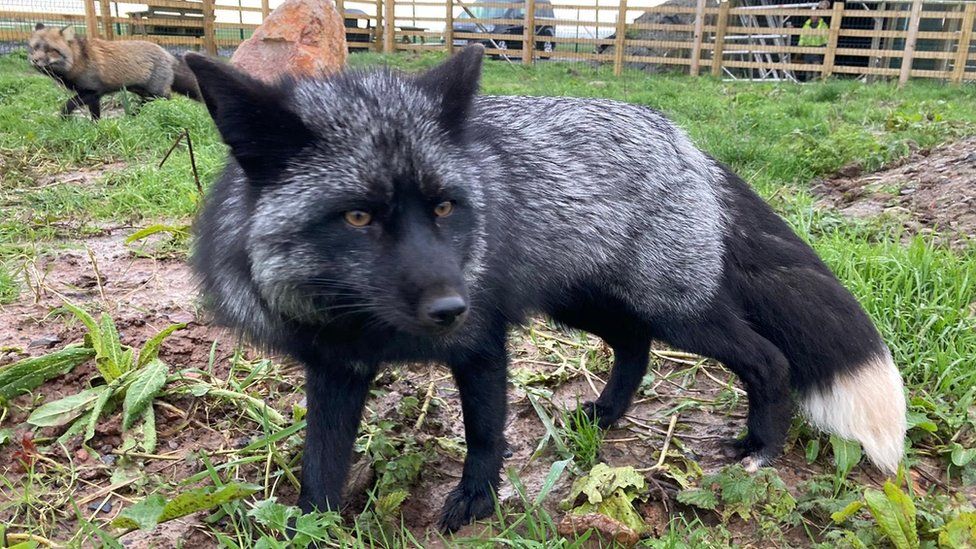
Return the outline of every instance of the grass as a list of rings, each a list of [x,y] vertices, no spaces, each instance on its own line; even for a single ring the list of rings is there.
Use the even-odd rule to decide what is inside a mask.
[[[928,493],[915,493],[911,482],[903,487],[917,502],[911,513],[924,541],[932,542],[968,509],[964,485],[976,482],[976,370],[971,363],[976,353],[976,249],[946,249],[923,237],[904,238],[890,221],[855,222],[816,207],[809,183],[853,162],[873,171],[914,151],[976,133],[976,88],[915,81],[900,91],[892,85],[835,80],[805,86],[722,82],[715,79],[627,72],[617,79],[607,69],[578,64],[540,63],[531,68],[487,61],[482,86],[486,93],[607,97],[661,109],[685,129],[697,144],[749,180],[821,255],[874,318],[903,371],[910,394],[910,463],[933,463],[943,476]],[[0,59],[0,305],[31,299],[34,261],[110,226],[185,225],[200,203],[185,147],[179,147],[161,168],[157,164],[185,128],[193,137],[196,162],[205,186],[219,174],[226,153],[203,107],[183,98],[142,104],[136,116],[111,117],[94,124],[80,116],[63,121],[55,113],[68,95],[48,79],[29,71],[23,54]],[[640,542],[649,547],[722,546],[771,536],[786,545],[876,544],[893,539],[873,513],[880,501],[853,480],[835,474],[827,439],[799,425],[791,438],[794,454],[805,455],[816,472],[785,496],[778,476],[745,479],[732,469],[709,479],[719,490],[697,485],[702,476],[679,433],[669,447],[655,448],[648,472],[678,487],[687,503],[657,534]],[[218,485],[245,478],[263,487],[254,498],[222,504],[204,525],[228,547],[247,547],[256,539],[278,547],[290,508],[280,504],[293,493],[301,417],[300,378],[293,369],[263,358],[236,356],[224,372],[212,354],[210,364],[181,364],[183,380],[170,382],[157,403],[201,394],[208,427],[249,434],[250,443],[224,454],[200,454],[197,473],[181,481],[153,478],[135,484],[135,494],[172,493],[202,481]],[[450,407],[434,380],[425,378],[404,397],[406,378],[397,373],[375,389],[377,400],[399,395],[397,407],[371,410],[357,447],[377,475],[372,492],[352,522],[327,515],[314,517],[308,531],[326,546],[424,546],[429,539],[401,519],[401,504],[422,478],[424,462],[464,452],[461,443],[437,421],[438,409]],[[606,374],[607,353],[593,338],[563,334],[539,322],[516,337],[528,350],[528,362],[515,361],[515,384],[533,403],[519,421],[540,421],[546,429],[532,460],[551,459],[551,449],[573,465],[550,470],[541,484],[549,489],[605,459],[603,434],[587,421],[563,412],[557,394],[562,386]],[[0,495],[18,494],[0,508],[22,532],[73,541],[101,539],[110,528],[82,505],[73,537],[57,530],[72,499],[66,489],[83,484],[73,464],[37,462],[21,477],[9,476],[0,483]],[[515,503],[500,506],[486,533],[459,543],[524,545],[577,546],[581,541],[558,535],[552,508],[528,493],[514,470]],[[663,389],[672,385],[693,393],[710,370],[693,361],[668,373],[658,366],[642,386],[641,399],[665,401]],[[726,386],[721,392],[664,402],[665,420],[691,407],[728,415],[745,404]],[[417,71],[438,63],[439,55],[392,57],[366,53],[351,56],[353,67],[387,66]],[[277,406],[274,418],[290,413],[291,426],[282,433],[256,402]],[[135,461],[121,460],[117,482],[141,474]],[[18,443],[4,427],[0,416],[0,446]],[[908,514],[894,491],[883,501]],[[863,506],[848,517],[832,515],[855,503]],[[735,521],[739,509],[750,516],[749,526]],[[17,403],[29,412],[40,402]],[[632,444],[658,444],[644,439]]]

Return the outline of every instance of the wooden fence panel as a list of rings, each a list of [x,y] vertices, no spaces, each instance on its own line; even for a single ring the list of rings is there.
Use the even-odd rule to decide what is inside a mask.
[[[971,3],[966,5],[964,17],[962,21],[961,35],[957,44],[957,50],[951,79],[953,83],[958,84],[962,82],[966,71],[973,34],[974,19],[976,19],[976,4]]]
[[[731,5],[731,2],[727,0],[720,4],[714,44],[711,71],[712,76],[716,77],[720,76],[722,67],[726,34]]]
[[[746,77],[773,75],[787,79],[791,70],[818,71],[824,79],[834,75],[896,77],[901,86],[910,78],[935,78],[958,84],[976,77],[972,67],[976,3],[951,1],[935,7],[933,0],[886,1],[878,6],[897,8],[873,10],[837,2],[828,10],[782,7],[733,6],[727,1],[709,8],[704,0],[698,0],[691,6],[643,6],[651,0],[619,0],[612,4],[593,5],[591,0],[553,0],[551,13],[540,19],[537,0],[479,1],[477,15],[470,9],[475,0],[334,0],[343,17],[356,23],[346,29],[350,50],[452,52],[454,41],[477,41],[487,44],[488,53],[526,65],[553,60],[609,64],[618,75],[627,63],[654,64],[679,67],[693,75],[709,72],[715,76]],[[120,13],[131,5],[111,0],[66,0],[65,14],[33,12],[27,8],[18,6],[18,11],[0,9],[0,47],[27,39],[35,21],[83,24],[86,34],[111,39],[145,39],[168,45],[201,48],[211,53],[236,46],[283,0],[249,0],[247,5],[232,5],[238,0],[149,0],[148,10]],[[786,17],[805,17],[815,14],[830,18],[829,30],[777,26]],[[827,47],[807,48],[791,45],[794,36],[826,35]],[[477,25],[474,32],[455,31],[454,11],[463,9],[464,22]],[[822,64],[795,63],[797,54],[823,53]],[[554,52],[537,52],[540,28],[547,29],[545,42],[552,45]],[[633,20],[639,14],[680,15],[680,21],[643,17]],[[841,28],[854,18],[868,20],[866,28]],[[871,47],[853,47],[850,40],[866,38]],[[848,62],[850,58],[860,58],[863,67]],[[495,31],[495,25],[508,26],[508,31]],[[901,68],[890,62],[900,58]],[[550,28],[555,28],[555,36],[548,36]]]

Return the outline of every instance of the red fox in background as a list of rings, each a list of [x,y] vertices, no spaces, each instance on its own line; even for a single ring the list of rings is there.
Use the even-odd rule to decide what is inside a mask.
[[[200,95],[195,78],[183,61],[156,44],[144,41],[112,41],[76,36],[72,27],[49,28],[38,22],[27,46],[31,65],[39,71],[55,79],[75,94],[62,108],[61,113],[65,117],[82,105],[87,106],[94,121],[100,118],[100,100],[103,95],[125,89],[146,98],[169,98],[172,91],[200,101]]]

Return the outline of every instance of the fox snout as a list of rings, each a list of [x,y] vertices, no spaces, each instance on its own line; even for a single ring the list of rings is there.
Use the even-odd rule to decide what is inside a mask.
[[[467,316],[468,308],[467,299],[458,293],[453,291],[439,293],[422,299],[418,311],[418,320],[427,328],[438,332],[450,330],[460,325]]]

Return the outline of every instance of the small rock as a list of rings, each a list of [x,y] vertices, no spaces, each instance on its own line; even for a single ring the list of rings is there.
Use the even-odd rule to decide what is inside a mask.
[[[63,340],[58,335],[45,335],[31,341],[28,346],[30,348],[38,348],[36,347],[48,348],[52,347]]]
[[[83,448],[76,450],[74,455],[76,460],[83,462],[88,460],[90,456],[88,452]]]
[[[337,72],[346,63],[347,51],[344,23],[332,0],[286,0],[271,13],[246,41],[242,42],[233,55],[231,61],[234,65],[260,80],[272,82],[284,75],[309,76]]]
[[[179,448],[179,444],[174,440],[170,440],[167,444],[167,447],[172,450],[176,450]]]
[[[92,502],[88,504],[88,509],[95,512],[108,513],[112,512],[112,505],[110,501],[105,501],[103,502]]]
[[[111,466],[115,464],[117,457],[115,454],[107,453],[101,456],[101,461],[105,464]]]
[[[167,315],[170,322],[178,324],[189,324],[195,320],[195,316],[189,312],[181,311]]]

